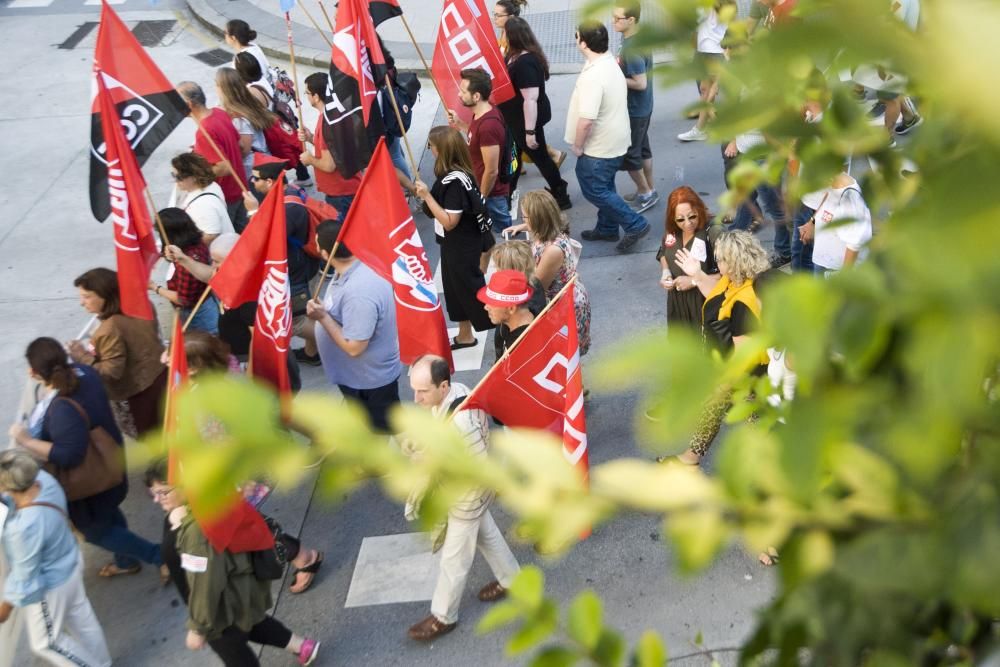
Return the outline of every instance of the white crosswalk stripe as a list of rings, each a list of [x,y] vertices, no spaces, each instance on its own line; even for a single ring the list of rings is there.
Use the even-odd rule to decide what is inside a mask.
[[[478,370],[482,368],[490,335],[490,331],[474,332],[477,343],[475,347],[453,350],[452,354],[456,372],[461,371]],[[434,275],[435,288],[439,296],[443,294],[443,286],[441,278],[441,263],[439,259]],[[458,332],[458,327],[448,329],[449,338],[454,338]],[[441,301],[444,308],[442,295]]]
[[[5,6],[8,9],[14,9],[49,7],[52,4],[53,0],[13,0]]]

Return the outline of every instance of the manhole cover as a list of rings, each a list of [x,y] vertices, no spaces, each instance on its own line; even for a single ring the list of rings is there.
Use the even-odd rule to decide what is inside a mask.
[[[233,56],[231,52],[219,48],[197,53],[191,55],[196,59],[212,67],[217,67],[232,62]]]
[[[158,46],[166,35],[170,32],[176,23],[176,21],[170,20],[143,20],[138,22],[132,30],[133,34],[142,46],[147,47],[151,47]]]

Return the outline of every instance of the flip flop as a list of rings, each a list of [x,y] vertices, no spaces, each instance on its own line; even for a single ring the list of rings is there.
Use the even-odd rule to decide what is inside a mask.
[[[308,590],[311,586],[315,577],[323,562],[324,556],[324,552],[316,550],[316,559],[308,566],[293,571],[293,579],[292,583],[289,587],[290,592],[294,594],[301,594]],[[302,586],[296,589],[296,584],[299,574],[303,574],[307,575],[305,582]]]
[[[471,342],[459,342],[457,336],[451,339],[450,349],[457,350],[475,347],[478,345],[478,339]]]
[[[138,574],[142,568],[141,564],[137,564],[133,567],[124,569],[120,568],[112,562],[107,564],[98,571],[98,576],[106,578],[110,578],[118,576]]]

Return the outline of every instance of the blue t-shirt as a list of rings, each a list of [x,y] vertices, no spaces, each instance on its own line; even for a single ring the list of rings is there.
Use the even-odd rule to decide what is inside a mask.
[[[623,39],[618,59],[619,64],[626,78],[640,74],[647,74],[647,87],[642,91],[627,89],[627,109],[630,117],[641,118],[651,116],[653,109],[653,83],[651,74],[653,65],[651,54],[637,50],[633,43],[634,37],[627,37]]]
[[[392,286],[358,259],[344,274],[338,275],[331,281],[324,298],[324,308],[342,328],[344,337],[349,340],[368,341],[366,350],[357,357],[352,357],[342,350],[328,335],[320,323],[315,323],[316,340],[323,368],[329,382],[358,390],[373,389],[384,386],[396,380],[401,373],[395,305]]]

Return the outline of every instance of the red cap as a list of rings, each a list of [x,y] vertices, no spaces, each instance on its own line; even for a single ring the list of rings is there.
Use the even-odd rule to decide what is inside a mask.
[[[530,300],[533,291],[524,273],[516,270],[499,270],[492,275],[487,285],[479,290],[477,294],[478,300],[487,305],[497,307],[511,307],[523,304]]]
[[[262,152],[254,152],[254,158],[252,166],[256,168],[269,164],[283,164],[287,166],[288,160],[277,158]]]

